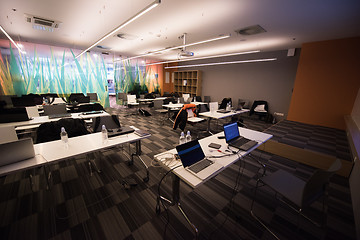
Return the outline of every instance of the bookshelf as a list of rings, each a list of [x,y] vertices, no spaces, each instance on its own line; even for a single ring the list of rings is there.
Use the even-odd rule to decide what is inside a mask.
[[[174,92],[176,92],[180,95],[186,94],[190,94],[191,97],[197,96],[201,96],[201,86],[202,82],[201,75],[201,71],[197,70],[194,70],[190,71],[178,71],[174,72]]]

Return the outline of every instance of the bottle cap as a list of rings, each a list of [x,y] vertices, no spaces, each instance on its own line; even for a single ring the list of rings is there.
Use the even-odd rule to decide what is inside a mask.
[[[65,132],[65,128],[63,127],[61,127],[61,132]]]

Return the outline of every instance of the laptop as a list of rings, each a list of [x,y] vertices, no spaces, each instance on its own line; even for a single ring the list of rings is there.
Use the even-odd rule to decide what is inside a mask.
[[[258,142],[253,140],[248,139],[244,137],[241,137],[239,133],[239,129],[236,121],[232,123],[225,124],[224,127],[223,125],[226,142],[227,143],[231,146],[244,151],[247,151],[258,144]]]
[[[43,107],[44,111],[44,115],[46,115],[50,118],[48,119],[60,118],[71,117],[71,113],[67,113],[66,104],[59,104],[57,105],[44,105]]]
[[[184,168],[191,173],[201,179],[204,180],[210,177],[216,173],[223,168],[223,166],[215,162],[205,158],[205,155],[197,139],[189,142],[176,146],[177,151],[180,159]]]
[[[229,113],[230,111],[231,110],[221,109],[216,111],[219,113]]]
[[[108,129],[108,136],[109,138],[117,136],[131,133],[135,131],[134,129],[129,126],[121,126],[123,127],[112,129]]]
[[[31,138],[26,138],[15,141],[9,142],[2,144],[0,144],[0,152],[1,156],[0,161],[0,166],[8,165],[14,163],[25,160],[35,157],[35,153],[33,145],[33,142]]]

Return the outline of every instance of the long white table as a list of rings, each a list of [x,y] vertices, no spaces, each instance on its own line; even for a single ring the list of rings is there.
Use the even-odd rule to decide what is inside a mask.
[[[172,199],[170,200],[160,196],[157,201],[156,212],[160,215],[160,201],[163,200],[167,202],[171,205],[177,205],[183,215],[194,230],[194,231],[197,236],[198,231],[196,227],[189,219],[186,215],[180,204],[180,179],[192,188],[196,188],[221,172],[226,168],[251,152],[272,137],[273,135],[244,128],[239,128],[240,134],[249,139],[257,141],[257,145],[247,151],[240,151],[236,154],[227,151],[227,145],[224,139],[219,139],[218,136],[223,136],[223,132],[198,140],[204,152],[206,157],[222,165],[223,167],[220,171],[214,172],[214,175],[209,178],[202,180],[185,169],[182,165],[180,160],[176,160],[174,156],[177,152],[175,148],[166,152],[155,155],[154,158],[160,162],[167,171],[172,171],[173,175],[172,192]],[[220,152],[208,147],[209,143],[216,143],[221,145]],[[211,158],[212,155],[215,158]]]
[[[216,111],[211,111],[199,113],[200,116],[203,116],[208,118],[207,128],[207,132],[211,133],[209,134],[214,134],[211,132],[210,125],[211,119],[222,119],[228,117],[234,116],[236,115],[245,113],[251,111],[248,109],[244,109],[240,110],[231,110],[230,112],[226,113],[220,113]]]
[[[68,148],[65,148],[61,140],[52,141],[38,144],[34,144],[35,156],[34,158],[22,161],[12,164],[0,167],[0,175],[6,175],[11,173],[45,165],[60,161],[83,154],[94,152],[126,143],[136,142],[136,154],[131,155],[131,161],[133,161],[133,155],[138,156],[145,166],[147,171],[147,176],[143,179],[148,181],[149,173],[147,167],[143,160],[140,158],[141,150],[141,140],[149,137],[152,135],[139,136],[133,132],[133,133],[112,137],[105,143],[102,142],[101,132],[95,133],[69,138]],[[136,130],[139,129],[132,127]]]
[[[9,126],[18,127],[35,125],[39,125],[43,123],[55,121],[57,121],[61,118],[55,118],[51,119],[47,116],[40,116],[38,117],[34,117],[30,120],[26,121],[13,122],[5,123],[1,123],[0,126]],[[86,115],[83,113],[71,113],[71,118],[83,119],[87,119],[104,116],[109,116],[108,112],[102,111],[102,113],[94,114],[86,114]]]

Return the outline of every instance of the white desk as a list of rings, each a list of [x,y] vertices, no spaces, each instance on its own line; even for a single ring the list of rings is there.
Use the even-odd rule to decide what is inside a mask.
[[[217,137],[225,133],[222,132],[200,140],[198,140],[206,156],[210,159],[215,161],[223,166],[223,167],[220,171],[214,172],[214,175],[204,181],[183,168],[180,160],[176,160],[173,158],[169,160],[173,154],[177,153],[176,149],[173,149],[164,153],[155,155],[154,158],[158,160],[166,170],[171,171],[171,168],[173,173],[172,192],[172,199],[170,200],[162,196],[157,199],[156,213],[160,215],[160,201],[164,200],[171,205],[177,205],[177,206],[187,221],[194,230],[197,236],[198,231],[196,227],[186,215],[180,204],[180,180],[186,183],[193,188],[195,188],[204,183],[244,156],[248,154],[263,143],[270,139],[272,135],[244,128],[239,128],[241,135],[252,140],[258,141],[257,145],[247,151],[241,151],[236,154],[232,154],[225,152],[227,145],[224,139],[218,139]],[[209,143],[217,143],[221,145],[220,150],[223,152],[219,152],[208,147]],[[220,158],[212,158],[209,156],[223,156]]]
[[[208,118],[208,122],[207,131],[211,134],[212,134],[210,128],[210,123],[211,119],[222,119],[228,117],[229,117],[240,114],[245,113],[251,111],[248,109],[244,109],[240,110],[234,111],[236,110],[234,110],[227,113],[220,113],[216,111],[212,111],[199,113],[200,116],[203,116]]]
[[[38,117],[34,117],[33,119],[26,121],[15,122],[5,123],[1,123],[0,125],[3,126],[12,126],[17,127],[35,125],[39,125],[43,123],[55,121],[57,121],[61,118],[55,118],[51,119],[50,120],[48,116],[40,116]],[[96,114],[91,114],[85,115],[82,113],[73,113],[71,114],[71,118],[86,119],[95,118],[93,117],[109,116],[109,114],[108,113],[103,111],[102,113]]]
[[[102,149],[108,148],[127,143],[136,142],[136,153],[131,156],[133,162],[133,155],[137,155],[141,160],[144,163],[140,156],[141,152],[141,140],[150,137],[150,134],[145,136],[140,137],[134,133],[127,134],[109,138],[107,143],[102,144],[102,139],[101,132],[95,133],[69,138],[69,147],[65,148],[61,140],[52,141],[38,144],[34,144],[34,148],[36,156],[34,158],[7,165],[0,167],[0,176],[7,175],[11,173],[45,165],[83,154],[98,151]],[[147,176],[145,179],[149,177],[147,166],[144,164],[147,171]]]
[[[268,140],[272,137],[272,135],[265,133],[239,127],[240,134],[245,137],[249,139],[254,140],[259,143],[248,151],[241,151],[237,154],[233,154],[229,156],[225,156],[220,158],[215,158],[211,159],[219,163],[224,167],[223,170],[230,165],[239,160],[239,156],[243,157],[248,154],[255,149]],[[218,136],[222,136],[225,134],[223,132],[198,140],[204,152],[207,157],[212,156],[223,156],[227,147],[225,139],[218,139]],[[173,170],[173,173],[177,176],[183,181],[193,188],[195,188],[200,185],[207,181],[204,181],[192,174],[181,166]],[[180,160],[174,160],[167,163],[169,165],[165,165],[163,161],[160,161],[165,169],[169,170],[177,166],[182,165]],[[159,154],[155,155],[154,158],[159,160],[165,157],[171,156],[171,154],[177,153],[176,149],[173,149],[166,152]],[[208,147],[209,143],[216,143],[221,145],[220,149],[223,153],[218,152]]]

